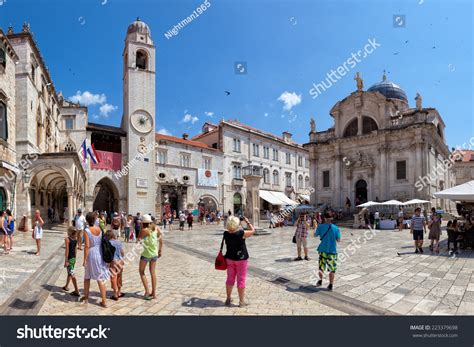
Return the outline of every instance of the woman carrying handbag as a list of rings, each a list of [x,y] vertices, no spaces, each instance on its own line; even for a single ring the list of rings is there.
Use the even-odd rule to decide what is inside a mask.
[[[239,299],[239,307],[243,307],[247,305],[245,301],[245,288],[249,254],[247,250],[245,240],[253,235],[254,235],[255,230],[253,226],[245,216],[244,220],[247,226],[247,230],[245,230],[241,227],[239,217],[229,217],[226,226],[226,230],[223,235],[223,240],[221,244],[221,250],[216,261],[216,268],[218,268],[218,260],[222,255],[222,251],[223,243],[225,242],[226,248],[225,261],[227,273],[226,288],[227,297],[225,303],[226,306],[230,306],[232,301],[231,297],[234,285],[237,279],[237,284]]]

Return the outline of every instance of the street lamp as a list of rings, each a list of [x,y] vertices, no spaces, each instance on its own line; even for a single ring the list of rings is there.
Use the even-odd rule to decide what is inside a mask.
[[[24,170],[23,173],[23,179],[24,183],[28,184],[30,181],[30,177],[31,177],[30,173],[26,170]]]

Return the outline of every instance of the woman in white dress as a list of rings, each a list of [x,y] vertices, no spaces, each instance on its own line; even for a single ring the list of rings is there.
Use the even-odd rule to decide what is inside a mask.
[[[40,214],[40,210],[35,210],[35,215],[32,222],[32,238],[36,240],[37,250],[36,254],[34,255],[39,256],[40,254],[41,245],[41,241],[43,234],[43,228],[44,222]]]

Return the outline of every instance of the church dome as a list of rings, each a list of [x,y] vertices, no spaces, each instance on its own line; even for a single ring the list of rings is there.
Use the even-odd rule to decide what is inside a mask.
[[[405,91],[398,85],[391,81],[387,80],[385,74],[382,81],[374,84],[367,91],[372,92],[378,91],[387,98],[398,99],[408,103],[407,97]]]
[[[140,33],[147,34],[150,36],[151,36],[151,32],[148,26],[145,22],[141,21],[140,18],[137,17],[136,21],[135,21],[129,25],[127,32],[127,34],[136,33],[136,32]]]

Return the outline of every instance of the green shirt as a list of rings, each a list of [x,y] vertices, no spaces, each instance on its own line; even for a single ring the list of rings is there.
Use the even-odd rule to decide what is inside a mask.
[[[158,247],[157,243],[158,239],[157,231],[148,229],[150,233],[149,236],[145,237],[143,243],[143,251],[141,255],[146,258],[150,258],[157,257],[158,255]]]

